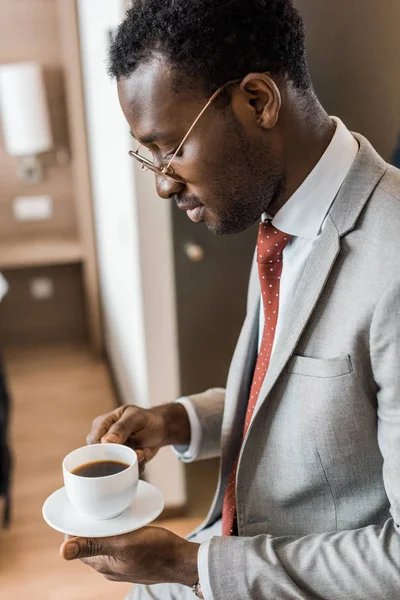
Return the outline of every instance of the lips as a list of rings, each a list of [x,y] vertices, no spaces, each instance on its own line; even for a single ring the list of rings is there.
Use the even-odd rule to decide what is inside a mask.
[[[193,210],[200,206],[202,206],[200,202],[194,201],[177,201],[178,206],[181,210],[186,211]]]
[[[203,216],[204,210],[205,209],[204,205],[200,205],[192,209],[187,211],[187,214],[190,219],[194,222],[200,222],[203,220]]]
[[[177,202],[178,206],[181,210],[186,211],[188,216],[192,221],[197,222],[201,222],[204,210],[204,205],[197,202]]]

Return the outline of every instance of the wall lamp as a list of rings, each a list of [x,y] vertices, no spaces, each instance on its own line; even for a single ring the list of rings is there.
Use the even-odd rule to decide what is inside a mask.
[[[42,71],[40,65],[34,62],[23,62],[25,63],[6,64],[0,65],[0,111],[5,149],[9,155],[19,158],[17,173],[19,179],[26,183],[39,183],[42,178],[42,165],[39,155],[50,150],[53,145],[48,108]]]

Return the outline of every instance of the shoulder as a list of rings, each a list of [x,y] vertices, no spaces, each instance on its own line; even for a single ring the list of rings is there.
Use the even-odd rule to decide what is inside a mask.
[[[373,220],[374,227],[379,227],[380,224],[386,227],[391,231],[400,227],[400,170],[390,165],[386,165],[386,170],[373,191],[369,200],[366,206],[366,211]],[[399,234],[397,230],[396,236]]]
[[[377,187],[376,192],[388,197],[387,200],[393,199],[395,205],[400,204],[400,170],[393,166],[387,164],[387,169],[385,173],[379,183]]]

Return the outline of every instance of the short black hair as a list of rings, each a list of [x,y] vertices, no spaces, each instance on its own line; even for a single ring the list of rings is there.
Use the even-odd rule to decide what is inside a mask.
[[[250,72],[270,72],[272,76],[285,77],[297,88],[304,91],[311,86],[306,60],[304,24],[302,18],[291,0],[133,0],[124,20],[119,27],[111,45],[109,57],[109,72],[112,77],[118,79],[129,76],[141,64],[159,54],[167,59],[168,64],[198,81],[205,91],[210,92],[232,79],[243,77]]]

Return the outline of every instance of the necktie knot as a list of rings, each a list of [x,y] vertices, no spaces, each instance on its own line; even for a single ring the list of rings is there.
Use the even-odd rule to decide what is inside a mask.
[[[257,241],[257,262],[261,264],[265,264],[279,262],[284,248],[291,238],[291,236],[281,231],[274,226],[273,226],[271,222],[267,222],[263,223],[260,223]]]

